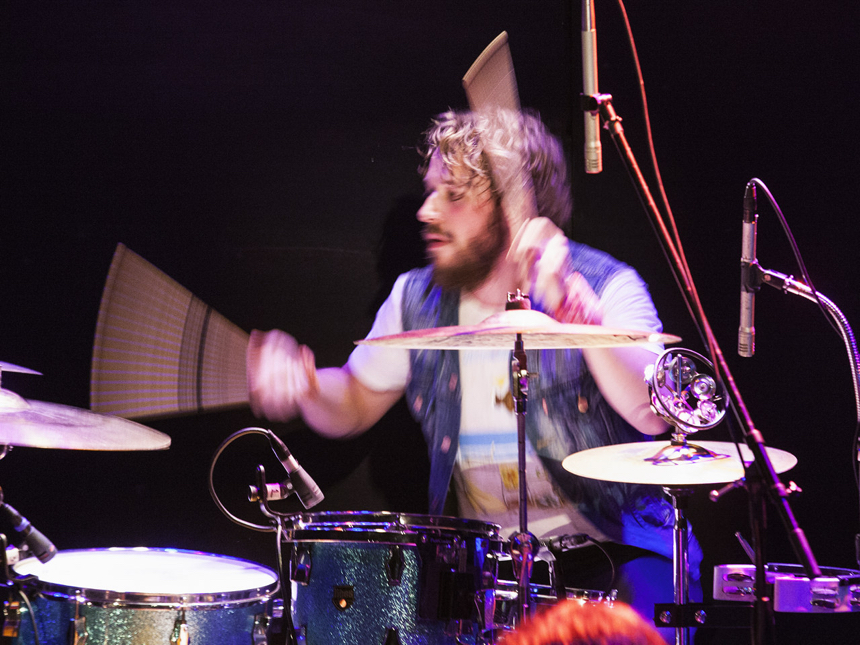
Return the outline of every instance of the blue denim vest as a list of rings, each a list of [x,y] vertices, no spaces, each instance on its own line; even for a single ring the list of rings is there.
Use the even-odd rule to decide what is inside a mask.
[[[561,461],[571,453],[599,446],[646,440],[644,436],[623,420],[607,403],[598,388],[579,350],[527,350],[528,371],[539,374],[529,382],[526,430],[528,439],[556,484],[590,521],[614,541],[640,547],[672,558],[673,511],[658,487],[599,481],[576,476],[561,468]],[[411,375],[406,390],[406,397],[412,414],[421,425],[430,454],[429,507],[431,515],[442,512],[456,460],[461,411],[458,350],[410,350]],[[430,267],[410,271],[405,286],[402,313],[404,331],[458,324],[459,292],[444,291],[432,283]],[[609,278],[626,266],[604,252],[570,241],[571,267],[583,275],[597,294],[601,294]],[[689,560],[692,571],[697,571],[702,552],[691,534]]]

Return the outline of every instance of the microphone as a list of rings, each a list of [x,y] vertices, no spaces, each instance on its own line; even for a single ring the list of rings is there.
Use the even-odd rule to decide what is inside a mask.
[[[544,542],[544,546],[550,551],[565,551],[579,547],[591,541],[591,537],[584,533],[568,534],[550,539]]]
[[[269,431],[270,443],[275,454],[288,473],[292,486],[305,509],[309,509],[323,501],[324,496],[317,484],[299,464],[289,451],[285,444],[273,433]],[[289,488],[284,483],[282,488]],[[273,495],[269,497],[275,499]]]
[[[755,350],[755,338],[754,315],[755,294],[759,287],[758,281],[755,277],[757,272],[756,247],[757,225],[756,186],[751,180],[746,186],[743,204],[743,215],[741,267],[740,312],[740,322],[738,334],[738,354],[742,357],[753,357]]]
[[[13,525],[13,528],[21,539],[18,545],[20,547],[25,546],[29,551],[43,563],[46,563],[54,557],[57,552],[55,545],[49,540],[15,509],[6,503],[1,507],[5,510]]]
[[[593,0],[582,0],[581,32],[582,54],[583,97],[590,97],[598,94],[597,49],[596,39],[595,18]],[[596,110],[590,111],[586,110],[584,115],[585,137],[584,155],[585,159],[585,171],[589,174],[596,174],[602,172],[602,161],[599,114]]]

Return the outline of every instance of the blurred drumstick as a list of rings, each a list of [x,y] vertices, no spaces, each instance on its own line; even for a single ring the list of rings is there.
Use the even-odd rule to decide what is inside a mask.
[[[97,412],[132,418],[179,415],[247,404],[246,353],[249,335],[140,256],[119,243],[114,255],[102,297],[95,334],[91,376],[91,409]]]
[[[519,112],[520,103],[514,68],[508,44],[508,32],[502,32],[487,47],[470,67],[463,79],[463,84],[471,110],[475,112],[486,112],[498,107]],[[531,178],[523,167],[524,159],[520,156],[517,160],[517,167],[511,169],[507,184],[502,206],[508,222],[512,240],[515,239],[523,224],[538,214]],[[510,258],[515,245],[511,247]],[[500,169],[494,168],[497,174]]]

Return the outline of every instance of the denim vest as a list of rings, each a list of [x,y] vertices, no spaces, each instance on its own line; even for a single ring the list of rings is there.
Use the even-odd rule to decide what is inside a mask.
[[[561,468],[561,461],[572,452],[613,444],[643,441],[645,437],[622,419],[607,403],[595,383],[580,350],[529,350],[526,342],[528,369],[539,376],[530,380],[525,434],[555,483],[589,520],[614,541],[644,548],[672,558],[674,512],[658,487],[600,481],[576,476]],[[442,512],[456,460],[461,408],[458,350],[410,350],[411,375],[406,390],[406,397],[412,414],[421,425],[430,454],[429,508],[431,515]],[[459,292],[444,291],[432,283],[430,267],[410,271],[405,285],[402,312],[404,330],[458,325]],[[569,245],[572,270],[580,272],[599,296],[611,276],[626,266],[605,253],[571,241]],[[698,571],[701,552],[694,538],[690,535],[689,559],[691,570]]]

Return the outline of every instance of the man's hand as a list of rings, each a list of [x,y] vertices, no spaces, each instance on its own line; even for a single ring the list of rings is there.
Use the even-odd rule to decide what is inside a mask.
[[[602,324],[602,307],[599,299],[585,279],[571,268],[569,260],[568,239],[558,227],[545,217],[537,217],[526,222],[519,231],[508,254],[508,259],[517,263],[520,268],[521,283],[527,286],[530,298],[547,313],[560,322],[582,324]]]
[[[265,332],[254,330],[251,334],[247,352],[247,374],[250,404],[254,415],[276,421],[288,421],[297,414],[299,402],[314,396],[320,391],[313,352],[306,345],[299,345],[293,337],[280,330]]]

